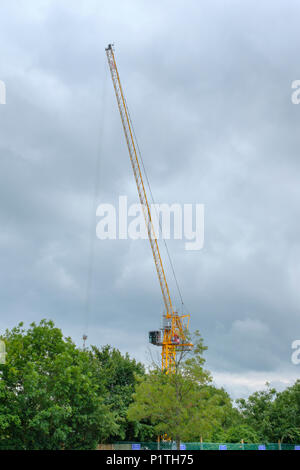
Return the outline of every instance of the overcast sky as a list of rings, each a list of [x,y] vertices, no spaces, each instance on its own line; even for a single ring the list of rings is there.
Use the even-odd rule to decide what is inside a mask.
[[[170,250],[185,303],[191,314],[191,330],[199,329],[208,348],[205,359],[217,385],[225,387],[234,398],[248,394],[270,382],[280,389],[293,383],[299,375],[300,367],[291,363],[291,341],[300,338],[300,208],[300,159],[300,107],[291,103],[291,82],[300,78],[299,54],[300,44],[299,24],[300,6],[298,1],[144,0],[26,1],[2,0],[0,10],[0,79],[6,83],[6,105],[0,105],[0,260],[0,331],[12,327],[22,320],[27,324],[50,318],[80,345],[82,333],[88,333],[88,344],[103,345],[108,343],[144,362],[149,359],[148,330],[160,328],[163,303],[148,240],[98,240],[95,235],[96,223],[95,206],[101,203],[115,203],[120,195],[128,195],[130,202],[139,202],[105,55],[106,44],[114,41],[120,74],[156,202],[205,204],[205,243],[201,251],[185,251],[183,241],[170,241]],[[179,305],[166,254],[162,252],[175,305]],[[95,181],[98,187],[95,200]]]

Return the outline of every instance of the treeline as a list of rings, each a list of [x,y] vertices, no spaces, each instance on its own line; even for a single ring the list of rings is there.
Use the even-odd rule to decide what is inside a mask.
[[[212,377],[205,368],[203,354],[206,348],[199,333],[194,339],[195,346],[191,355],[179,357],[175,374],[164,374],[155,366],[146,372],[144,366],[110,346],[99,348],[93,347],[85,351],[79,348],[50,321],[42,320],[39,325],[32,323],[27,330],[20,324],[0,337],[6,344],[6,362],[0,365],[0,449],[95,449],[100,442],[125,441],[155,441],[158,435],[167,434],[178,441],[195,441],[226,442],[277,442],[279,438],[283,442],[300,443],[300,380],[281,393],[269,387],[266,391],[253,393],[247,400],[241,399],[235,405],[225,390],[212,385]]]

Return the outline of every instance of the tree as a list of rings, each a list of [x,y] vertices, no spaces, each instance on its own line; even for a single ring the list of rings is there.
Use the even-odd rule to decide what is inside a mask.
[[[39,325],[32,323],[27,331],[21,323],[1,337],[5,341],[7,353],[6,363],[0,365],[0,409],[1,413],[0,424],[0,447],[6,449],[93,449],[100,441],[118,430],[114,415],[104,403],[103,396],[105,392],[104,387],[97,379],[99,365],[87,352],[79,350],[69,338],[64,338],[61,331],[50,321],[42,320]]]
[[[228,393],[222,388],[217,388],[210,385],[211,392],[219,396],[219,401],[218,405],[219,407],[218,418],[219,416],[218,422],[214,427],[211,434],[207,438],[212,442],[240,442],[243,437],[243,433],[237,437],[233,437],[233,433],[237,435],[234,430],[239,428],[243,423],[241,415],[236,407],[234,407],[231,399]]]
[[[230,406],[230,399],[227,394],[221,393],[210,385],[211,379],[210,373],[203,368],[205,361],[203,354],[207,348],[203,345],[203,338],[196,331],[193,350],[188,354],[184,353],[180,354],[176,362],[175,373],[168,374],[154,366],[146,377],[139,378],[134,397],[134,402],[129,406],[128,415],[129,420],[138,420],[149,419],[153,425],[157,434],[166,434],[176,441],[177,448],[180,449],[180,441],[199,440],[200,436],[210,436],[215,426],[220,425],[224,416],[224,406]]]
[[[253,393],[247,400],[243,399],[237,400],[243,417],[246,424],[250,425],[257,433],[261,441],[275,442],[279,439],[283,442],[298,443],[300,438],[300,379],[294,385],[279,393],[273,388],[268,387],[266,391],[261,391]]]
[[[277,392],[276,398],[273,404],[271,416],[271,420],[273,424],[273,435],[277,435],[281,442],[299,443],[300,439],[300,380],[297,380],[294,385],[281,392]]]
[[[129,441],[137,438],[140,440],[147,440],[153,438],[154,430],[150,423],[136,421],[130,422],[127,418],[127,414],[128,408],[133,400],[132,396],[139,377],[145,376],[145,367],[134,359],[131,359],[127,353],[123,356],[120,351],[107,345],[99,349],[96,347],[92,347],[92,353],[99,363],[101,374],[99,379],[105,388],[105,396],[104,401],[116,415],[119,427],[118,432],[114,437],[115,440],[125,440]]]
[[[259,436],[257,432],[250,426],[246,424],[238,424],[230,427],[224,432],[222,441],[226,442],[233,443],[241,442],[243,440],[244,443],[256,443],[260,441]]]
[[[265,441],[272,440],[271,436],[273,435],[273,424],[271,418],[272,407],[277,393],[274,388],[270,388],[268,384],[267,390],[258,391],[249,396],[248,399],[238,399],[237,402],[238,406],[245,423],[258,432],[259,441]]]

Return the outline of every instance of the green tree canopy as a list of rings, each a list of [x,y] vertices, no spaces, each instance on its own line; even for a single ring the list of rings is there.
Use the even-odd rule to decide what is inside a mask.
[[[0,365],[0,447],[10,449],[93,449],[101,441],[119,430],[114,415],[104,403],[105,388],[97,378],[99,374],[99,363],[87,352],[79,350],[69,338],[64,338],[60,329],[56,328],[51,321],[42,320],[39,325],[32,323],[27,331],[21,323],[1,337],[5,341],[7,354],[6,363]]]
[[[296,443],[300,441],[300,379],[294,385],[281,392],[276,391],[268,385],[267,390],[256,392],[250,396],[247,400],[243,399],[237,400],[244,422],[253,428],[258,435],[260,440],[268,442],[276,442],[279,438],[281,442]]]
[[[193,351],[188,354],[181,354],[177,360],[175,373],[167,374],[155,366],[146,377],[140,378],[134,396],[134,402],[129,406],[128,415],[129,419],[136,420],[149,419],[153,425],[157,434],[166,434],[177,442],[177,449],[181,440],[190,441],[194,440],[199,441],[201,435],[205,438],[211,437],[214,427],[221,426],[222,421],[226,419],[226,414],[231,407],[231,400],[224,390],[219,390],[212,386],[210,373],[203,368],[205,361],[203,354],[207,348],[203,345],[203,338],[196,331]]]
[[[128,354],[122,355],[120,351],[107,345],[100,348],[92,347],[92,353],[99,363],[101,374],[99,378],[100,382],[104,385],[106,391],[104,401],[116,415],[119,428],[118,433],[114,437],[115,440],[126,440],[128,441],[137,439],[142,440],[148,440],[152,439],[154,432],[153,427],[149,423],[136,421],[130,422],[127,418],[128,407],[132,403],[134,390],[137,383],[138,377],[145,377],[145,369],[143,365],[130,358]]]

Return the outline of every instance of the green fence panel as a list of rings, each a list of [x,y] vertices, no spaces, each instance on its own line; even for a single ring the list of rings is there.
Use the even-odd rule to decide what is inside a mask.
[[[226,450],[243,450],[248,451],[255,450],[259,450],[259,447],[263,447],[267,450],[294,450],[296,444],[283,444],[279,445],[279,443],[251,443],[253,444],[245,443],[214,443],[202,442],[204,443],[196,442],[182,442],[182,443],[187,451],[200,450],[219,450],[221,446],[226,446]],[[139,445],[141,450],[176,450],[176,443],[169,441],[162,441],[160,442],[115,442],[113,446],[115,450],[133,450],[133,446]]]

